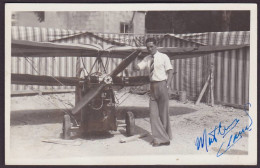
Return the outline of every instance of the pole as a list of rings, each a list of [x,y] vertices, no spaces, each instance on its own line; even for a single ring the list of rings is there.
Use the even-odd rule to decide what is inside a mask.
[[[79,85],[76,85],[75,94],[75,106],[77,103],[77,101],[78,103],[81,97],[81,90]],[[76,66],[76,76],[79,80],[80,77],[81,69],[80,66],[81,68],[80,61],[80,57],[77,57]]]
[[[212,63],[211,66],[210,73],[211,71],[210,76],[210,89],[211,103],[212,108],[214,105],[214,91],[213,93],[214,87],[214,66]]]

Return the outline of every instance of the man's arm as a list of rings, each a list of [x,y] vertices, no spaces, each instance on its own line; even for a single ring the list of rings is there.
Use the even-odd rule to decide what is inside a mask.
[[[167,70],[168,79],[167,80],[167,86],[170,86],[171,80],[172,82],[173,74],[173,69],[168,69],[170,70]]]
[[[166,56],[165,59],[165,66],[168,78],[167,79],[167,86],[170,86],[171,80],[172,82],[173,74],[173,70],[172,65],[168,56]]]

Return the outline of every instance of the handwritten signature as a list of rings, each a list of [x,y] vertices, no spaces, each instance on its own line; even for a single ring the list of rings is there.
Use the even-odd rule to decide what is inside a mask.
[[[196,140],[195,145],[197,148],[197,150],[200,150],[200,148],[204,148],[205,146],[205,149],[208,153],[208,146],[211,146],[214,142],[218,142],[218,138],[220,137],[225,138],[229,133],[231,131],[236,127],[240,120],[236,118],[236,119],[233,120],[231,124],[226,127],[227,126],[222,126],[221,122],[219,122],[219,125],[214,128],[211,132],[207,133],[207,131],[205,128],[202,137],[197,137]],[[249,118],[250,120],[250,124],[244,127],[238,132],[229,136],[229,140],[228,143],[224,142],[221,144],[216,156],[219,157],[225,153],[227,151],[242,138],[242,134],[243,134],[247,131],[251,131],[252,128],[251,127],[253,123],[253,121],[252,119],[245,108],[244,107],[244,111]],[[224,145],[225,147],[225,148],[223,152],[220,152]],[[250,108],[252,104],[248,103],[244,106],[249,105]]]

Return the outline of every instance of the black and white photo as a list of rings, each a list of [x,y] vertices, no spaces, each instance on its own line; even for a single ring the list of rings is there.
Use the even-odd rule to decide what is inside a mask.
[[[8,3],[6,7],[5,18],[5,103],[5,159],[7,165],[181,165],[255,165],[257,161],[257,81],[257,30],[257,4],[228,3],[210,4],[205,3],[197,4],[186,3],[122,4],[57,4],[25,4]]]

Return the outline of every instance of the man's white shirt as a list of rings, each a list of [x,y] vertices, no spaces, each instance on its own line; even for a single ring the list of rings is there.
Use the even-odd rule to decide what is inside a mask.
[[[161,53],[157,51],[154,55],[154,67],[153,74],[150,80],[153,81],[160,81],[167,80],[167,71],[171,69],[173,69],[169,57],[165,54]],[[147,69],[148,69],[150,73],[150,66],[152,58],[152,56],[151,55],[147,55],[140,63],[138,63],[140,70]]]

